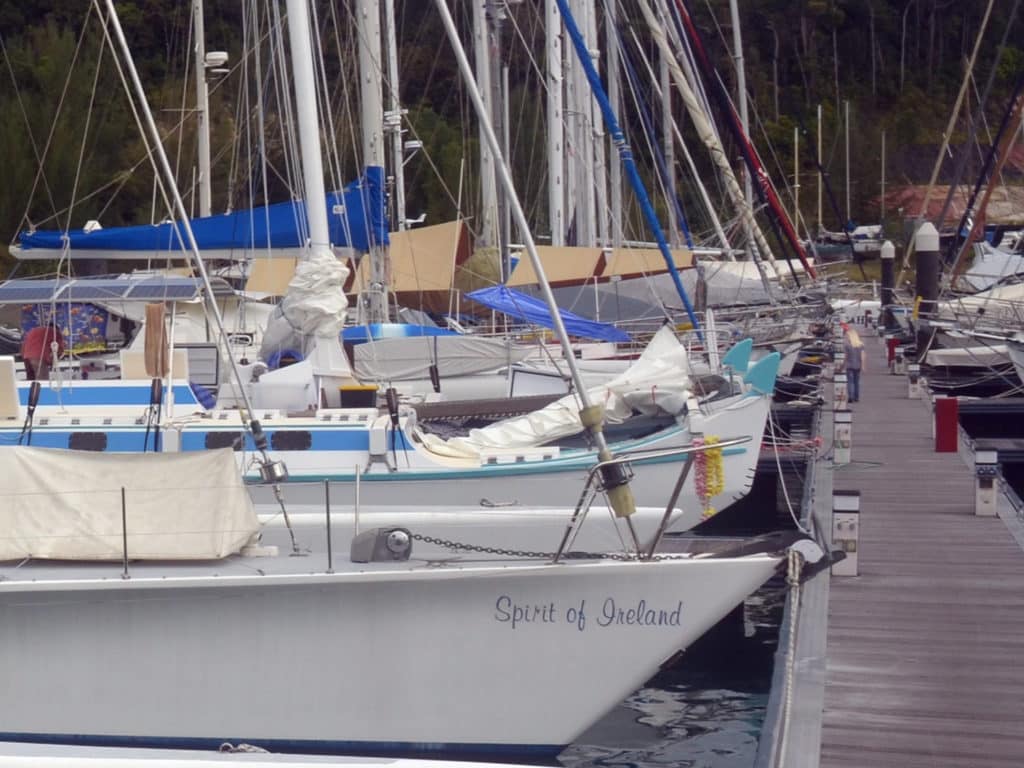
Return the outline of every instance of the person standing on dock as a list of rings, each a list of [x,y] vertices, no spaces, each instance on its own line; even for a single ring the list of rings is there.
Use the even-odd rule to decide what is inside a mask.
[[[860,393],[860,374],[864,364],[865,352],[864,346],[858,332],[847,324],[843,324],[845,364],[847,378],[848,396],[849,403],[858,402]]]

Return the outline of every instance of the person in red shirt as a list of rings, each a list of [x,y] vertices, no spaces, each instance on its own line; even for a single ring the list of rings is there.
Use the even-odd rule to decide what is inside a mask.
[[[28,380],[44,380],[49,378],[50,369],[54,361],[52,343],[56,341],[58,358],[64,351],[64,341],[61,332],[53,326],[37,326],[26,333],[22,339],[21,352]]]

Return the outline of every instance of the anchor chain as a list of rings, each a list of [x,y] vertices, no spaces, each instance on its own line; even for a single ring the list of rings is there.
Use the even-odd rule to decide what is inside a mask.
[[[413,533],[412,539],[450,549],[454,549],[484,554],[506,556],[524,559],[554,559],[556,553],[526,550],[519,550],[470,544],[426,535]],[[642,559],[658,560],[671,559],[669,556],[657,555],[651,558],[640,558],[636,554],[626,553],[607,553],[567,552],[562,555],[562,559],[572,559],[579,560],[588,559],[626,561]]]

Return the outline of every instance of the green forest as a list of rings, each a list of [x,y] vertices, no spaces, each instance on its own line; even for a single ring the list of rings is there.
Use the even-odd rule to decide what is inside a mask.
[[[795,129],[799,135],[799,170],[804,218],[812,221],[818,175],[814,148],[819,104],[824,115],[822,162],[838,198],[845,188],[843,103],[850,103],[850,184],[853,218],[865,222],[879,221],[883,131],[887,184],[927,183],[988,4],[972,0],[738,0],[753,140],[778,188],[792,184]],[[154,176],[119,70],[117,53],[105,40],[98,5],[82,0],[42,0],[30,4],[0,0],[0,178],[0,257],[9,268],[8,246],[23,228],[75,228],[94,218],[107,227],[161,220],[167,212],[155,193]],[[228,52],[230,64],[211,86],[214,210],[229,210],[264,198],[287,199],[291,159],[280,129],[289,93],[268,78],[274,21],[284,8],[245,0],[205,0],[206,50]],[[476,200],[477,131],[470,104],[432,1],[395,0],[400,95],[407,138],[421,140],[424,148],[406,166],[407,212],[432,224],[454,217],[457,205],[470,217]],[[192,2],[185,0],[117,0],[116,7],[188,204],[194,205],[196,142],[191,58]],[[537,233],[548,232],[546,201],[543,1],[508,2],[501,49],[508,71],[510,153],[517,185]],[[954,152],[969,152],[968,179],[972,181],[1024,69],[1024,52],[1014,44],[1015,3],[994,2],[963,109],[952,136]],[[359,173],[359,113],[354,0],[314,5],[330,105],[331,178],[342,183]],[[685,0],[723,82],[735,94],[736,71],[731,49],[733,32],[727,0]],[[652,90],[642,82],[624,109],[623,121],[645,175],[653,174],[639,115],[628,106],[639,101],[659,113]],[[640,14],[628,0],[619,4],[619,34],[655,61],[657,54]],[[672,106],[703,176],[712,177],[710,162],[700,150],[681,105]],[[683,174],[679,191],[695,234],[708,231],[696,199]],[[967,129],[991,75],[992,86],[983,108],[986,118],[976,144],[966,147]],[[468,40],[470,5],[466,0],[448,0]],[[264,58],[255,59],[253,37],[259,34]],[[253,89],[263,71],[264,93]],[[843,224],[828,213],[827,227]]]

